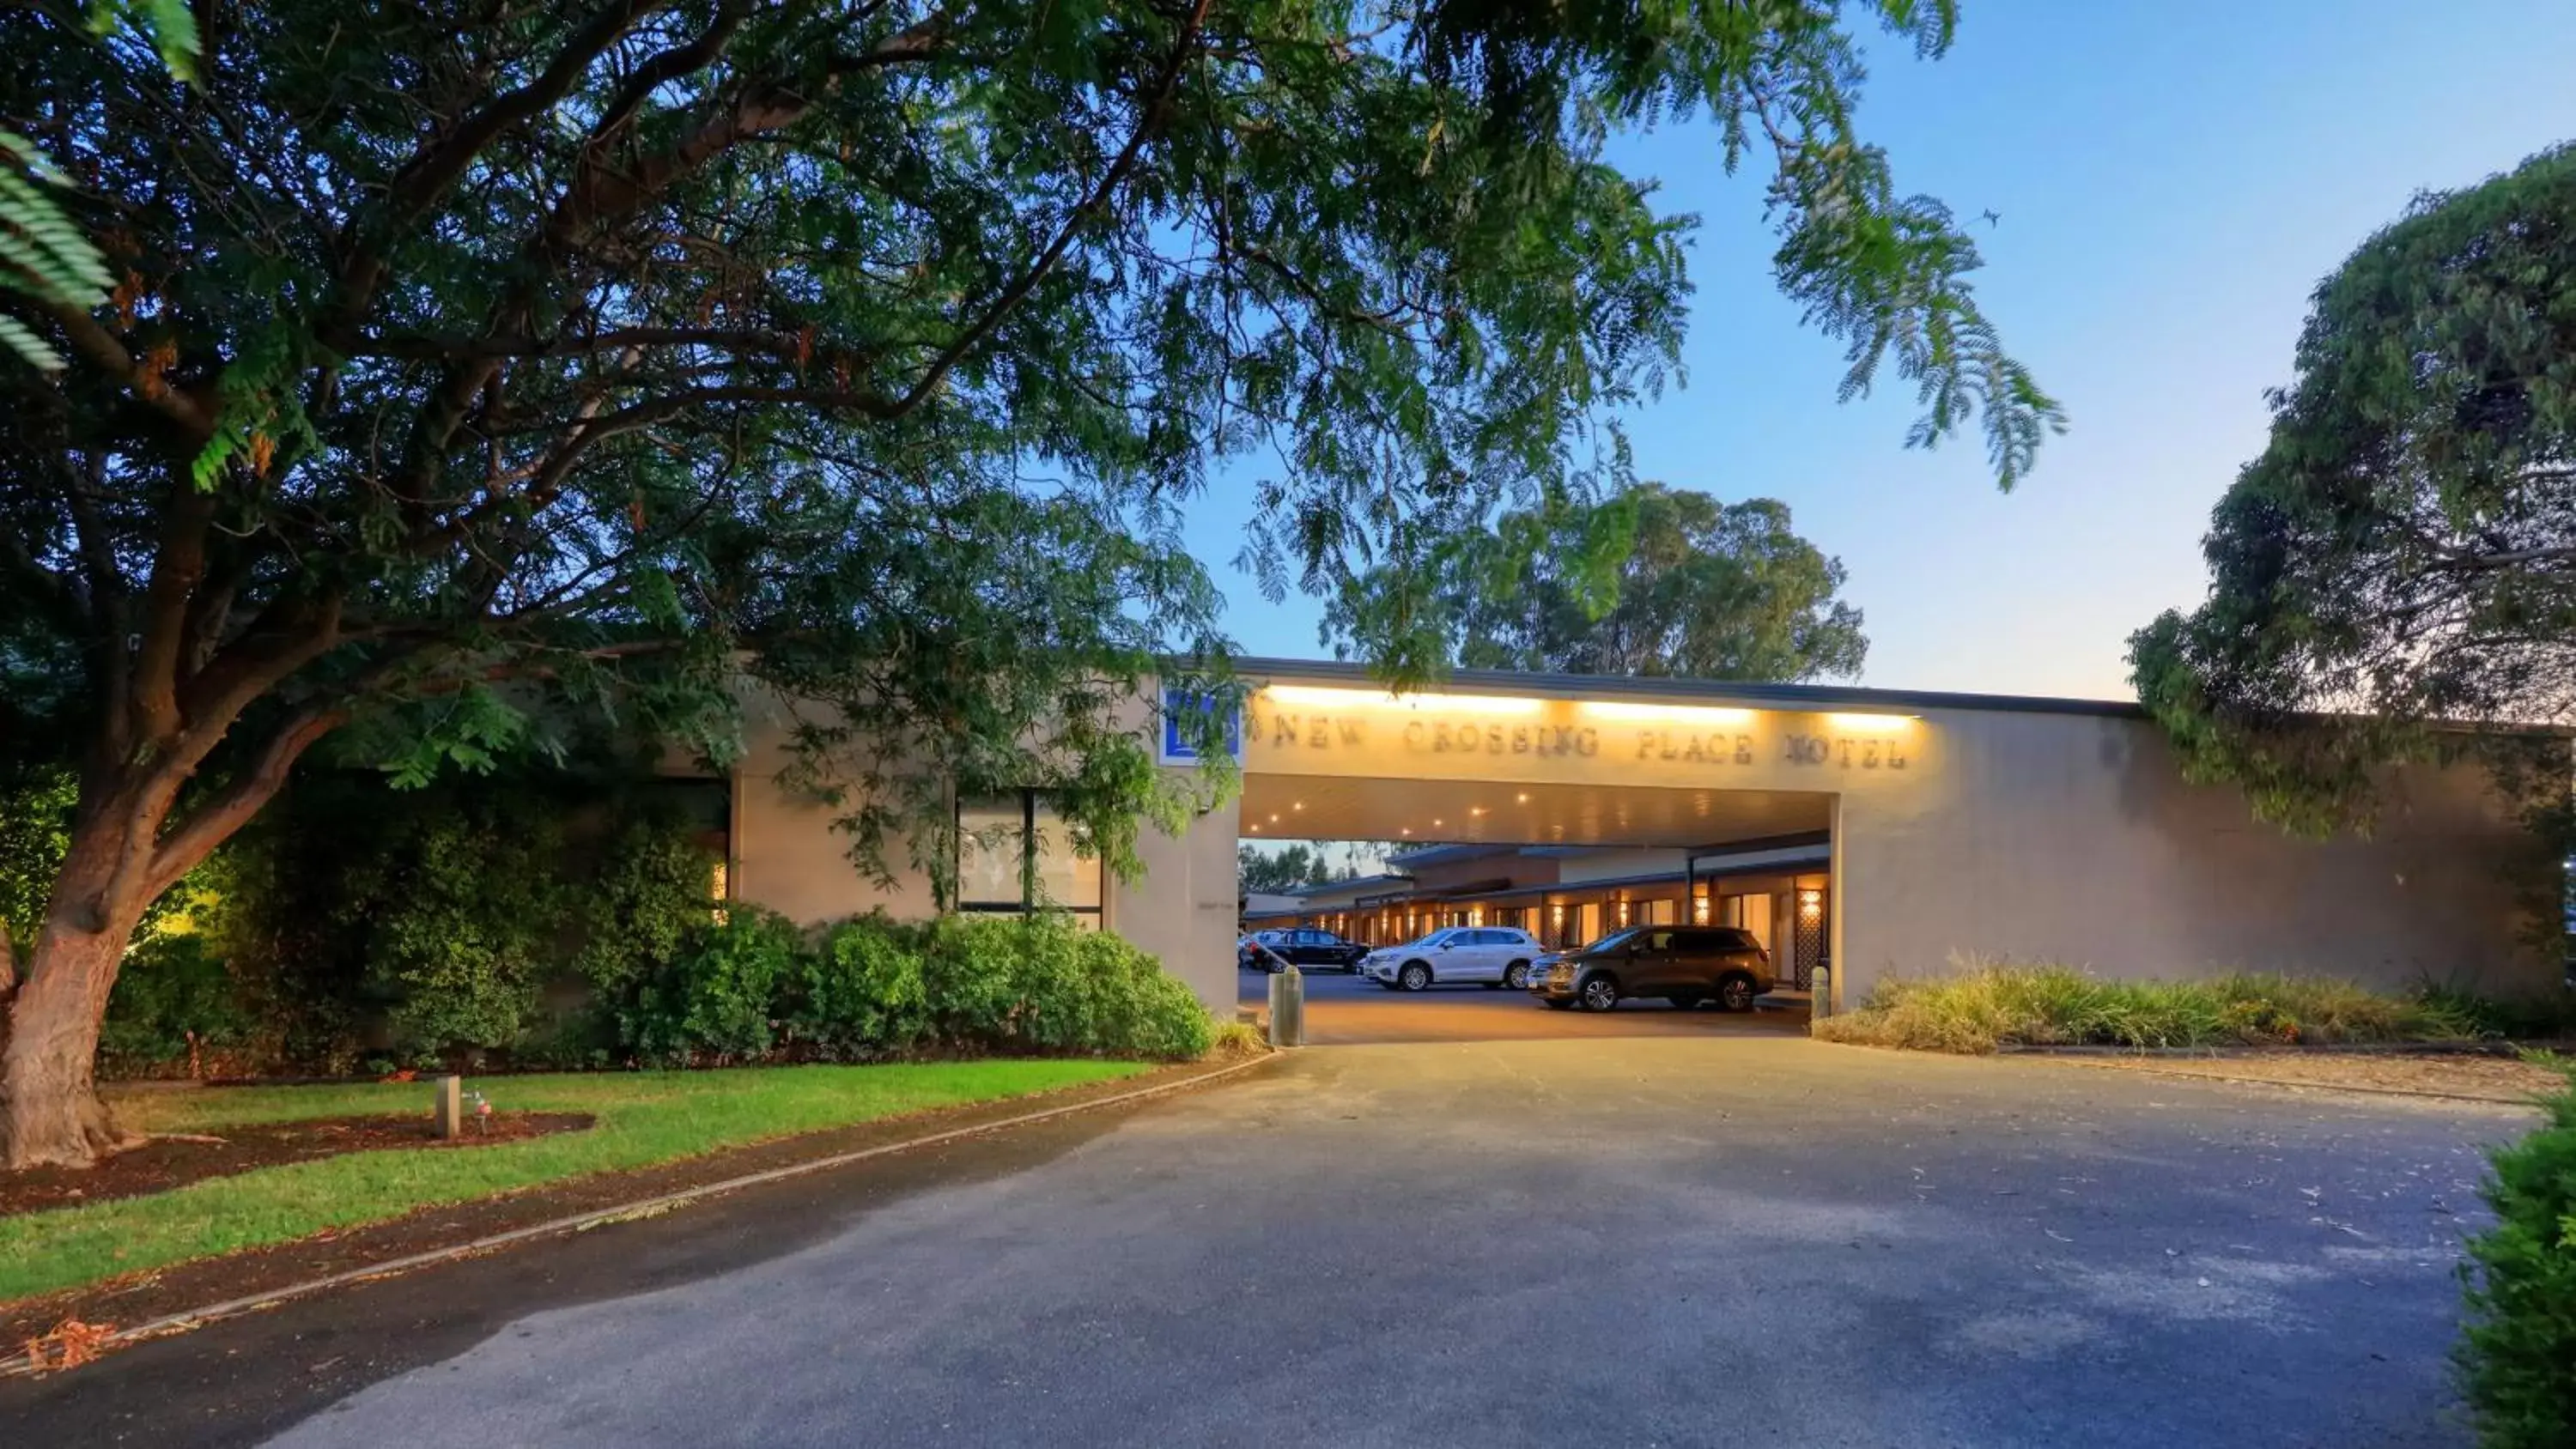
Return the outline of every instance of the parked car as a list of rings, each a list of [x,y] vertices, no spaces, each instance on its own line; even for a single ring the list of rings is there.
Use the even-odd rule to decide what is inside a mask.
[[[1246,969],[1277,970],[1280,957],[1302,969],[1327,969],[1353,972],[1372,948],[1318,928],[1264,930],[1245,938],[1239,949],[1239,964]]]
[[[1523,930],[1496,927],[1452,927],[1432,931],[1416,941],[1370,952],[1360,963],[1359,971],[1387,989],[1421,991],[1434,984],[1461,982],[1520,990],[1528,985],[1532,963],[1543,953],[1539,941]]]
[[[1625,997],[1660,997],[1679,1009],[1692,1009],[1712,1000],[1727,1012],[1751,1012],[1756,997],[1776,988],[1768,952],[1750,932],[1734,927],[1652,926],[1620,930],[1576,951],[1548,955],[1535,964],[1528,989],[1548,1007],[1608,1011]]]

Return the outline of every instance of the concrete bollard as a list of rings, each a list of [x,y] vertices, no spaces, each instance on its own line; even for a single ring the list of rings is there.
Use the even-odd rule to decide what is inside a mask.
[[[1832,1014],[1832,973],[1830,968],[1819,966],[1813,970],[1811,977],[1811,1021],[1824,1019]]]
[[[1269,1041],[1274,1048],[1297,1047],[1303,1045],[1303,974],[1293,965],[1287,965],[1269,977]]]
[[[435,1135],[442,1139],[453,1139],[461,1134],[463,1111],[460,1076],[449,1075],[435,1078],[433,1084],[435,1094],[433,1110]]]

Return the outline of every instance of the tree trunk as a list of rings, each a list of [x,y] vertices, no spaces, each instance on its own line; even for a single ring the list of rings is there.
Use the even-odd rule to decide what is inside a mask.
[[[0,1032],[0,1169],[51,1164],[84,1166],[127,1142],[94,1090],[93,1062],[104,1008],[123,954],[146,901],[110,900],[121,853],[114,832],[90,823],[86,831],[77,829],[32,951],[20,956],[17,988],[7,996],[6,1029]]]

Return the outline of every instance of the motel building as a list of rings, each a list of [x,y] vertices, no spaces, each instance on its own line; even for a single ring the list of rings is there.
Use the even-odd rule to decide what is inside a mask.
[[[2560,868],[2471,764],[2391,768],[2371,836],[2302,840],[2255,819],[2238,790],[2187,783],[2158,729],[2134,704],[1831,687],[1458,671],[1433,694],[1391,696],[1355,665],[1248,659],[1237,667],[1256,686],[1240,724],[1241,791],[1174,834],[1142,833],[1143,875],[1121,882],[1073,852],[1040,796],[960,800],[961,822],[1007,842],[961,862],[961,910],[1019,911],[1025,869],[1050,903],[1150,950],[1219,1011],[1236,1002],[1235,941],[1244,921],[1236,843],[1291,839],[1423,842],[1392,857],[1389,876],[1311,891],[1250,925],[1314,924],[1381,946],[1445,924],[1515,925],[1554,945],[1579,945],[1627,922],[1743,925],[1767,942],[1785,986],[1829,964],[1829,1006],[1850,1007],[1888,975],[1935,973],[1964,958],[2070,963],[2108,976],[2185,977],[2248,970],[2320,973],[2396,990],[2429,978],[2495,992],[2557,984],[2562,964],[2543,946],[2561,911]],[[870,911],[924,917],[936,908],[926,875],[878,886],[851,869],[829,809],[780,786],[787,712],[754,707],[746,756],[733,774],[726,846],[729,893],[814,924]],[[1197,769],[1176,731],[1140,704],[1135,727],[1154,733],[1165,768]]]

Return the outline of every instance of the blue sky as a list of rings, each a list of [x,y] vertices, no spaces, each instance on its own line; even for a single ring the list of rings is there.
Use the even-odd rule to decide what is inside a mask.
[[[1880,686],[2126,698],[2125,637],[2163,608],[2194,604],[2205,588],[2198,543],[2210,507],[2265,436],[2264,389],[2287,381],[2294,341],[2315,283],[2421,188],[2463,186],[2576,133],[2576,4],[2549,0],[1966,0],[1959,42],[1944,61],[1881,53],[1860,112],[1865,133],[1891,150],[1900,186],[1941,196],[1966,217],[1993,208],[2001,224],[1975,223],[1987,261],[1979,293],[2012,348],[2069,408],[2073,430],[2044,449],[2037,473],[2010,495],[1997,493],[1975,436],[1930,453],[1901,447],[1914,399],[1891,378],[1874,399],[1838,407],[1839,347],[1806,330],[1770,285],[1758,174],[1723,175],[1707,126],[1675,127],[1621,145],[1624,165],[1664,182],[1663,207],[1699,214],[1687,386],[1628,419],[1641,476],[1730,498],[1772,496],[1792,506],[1799,531],[1844,562],[1872,644],[1863,682]],[[1254,654],[1317,655],[1315,600],[1270,605],[1232,564],[1248,509],[1248,468],[1192,505],[1187,537],[1229,597],[1228,631]]]

